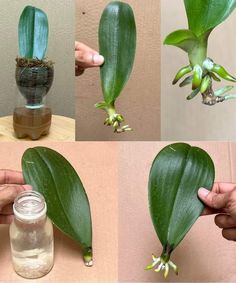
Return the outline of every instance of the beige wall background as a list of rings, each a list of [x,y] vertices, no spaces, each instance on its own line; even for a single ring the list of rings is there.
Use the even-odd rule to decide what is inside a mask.
[[[117,175],[117,144],[99,143],[43,143],[36,142],[33,146],[46,146],[60,152],[64,157],[68,159],[78,173],[86,190],[90,203],[92,215],[93,233],[94,265],[92,268],[85,267],[82,258],[82,254],[78,244],[73,241],[57,230],[55,228],[55,263],[51,272],[46,276],[40,279],[34,280],[34,282],[54,282],[103,283],[116,283],[118,271],[117,269],[118,261],[118,220]],[[1,264],[0,281],[6,283],[29,282],[29,280],[18,277],[12,269],[11,260],[8,225],[0,225],[0,260]],[[14,170],[21,170],[21,158],[23,153],[27,148],[32,147],[32,142],[24,143],[2,143],[0,149],[1,160],[0,163],[0,168],[6,168]]]
[[[77,140],[160,140],[160,98],[159,100],[160,84],[160,8],[159,1],[153,0],[146,0],[144,5],[142,0],[126,0],[131,5],[135,13],[137,28],[137,48],[135,65],[130,80],[116,103],[117,109],[125,117],[126,121],[135,131],[118,135],[114,134],[111,128],[103,125],[106,116],[105,112],[95,109],[94,104],[102,100],[103,96],[101,90],[99,69],[87,70],[84,75],[76,79],[76,109],[77,131]],[[103,10],[110,0],[76,0],[76,39],[88,45],[94,49],[98,50],[98,31],[99,21]]]
[[[119,191],[119,281],[123,283],[134,282],[229,282],[236,282],[236,275],[235,271],[236,259],[236,243],[225,240],[221,235],[221,231],[214,223],[214,217],[210,216],[200,217],[185,238],[173,253],[172,258],[179,268],[179,277],[171,272],[168,279],[164,281],[163,274],[158,274],[153,271],[144,271],[144,268],[152,262],[151,255],[153,253],[158,256],[162,253],[162,248],[157,237],[149,214],[147,188],[149,172],[153,161],[156,155],[167,143],[137,143],[128,143],[120,145]],[[206,150],[210,155],[214,162],[216,170],[216,181],[229,182],[236,182],[236,143],[196,142],[190,144],[198,146]]]
[[[224,102],[212,107],[202,105],[200,96],[190,101],[186,101],[186,96],[192,91],[188,87],[181,89],[177,86],[172,86],[172,81],[177,71],[182,67],[188,64],[187,54],[178,48],[167,46],[162,46],[161,56],[162,60],[162,65],[161,69],[162,75],[161,89],[162,97],[161,95],[162,102],[161,106],[162,112],[161,116],[162,124],[162,131],[161,136],[162,140],[236,140],[236,132],[234,126],[236,122],[236,101],[234,100]],[[235,52],[236,40],[235,33],[236,11],[225,22],[216,28],[210,36],[208,56],[212,58],[216,62],[222,65],[229,70],[232,74],[236,75],[236,65]],[[166,35],[175,30],[188,27],[185,12],[183,0],[177,0],[171,1],[161,0],[161,37],[163,42]],[[223,84],[215,84],[215,89],[225,85],[231,85],[232,83],[224,81]],[[236,90],[230,92],[235,94]]]
[[[48,96],[48,103],[52,108],[54,114],[74,117],[74,42],[75,21],[74,10],[74,0],[63,0],[59,1],[55,0],[46,1],[42,0],[14,0],[10,1],[0,0],[1,9],[0,12],[0,31],[1,35],[0,56],[1,65],[0,72],[0,78],[1,82],[0,89],[0,116],[11,115],[16,104],[19,94],[16,87],[14,73],[15,75],[15,59],[18,54],[18,23],[20,15],[26,5],[33,5],[42,9],[47,13],[49,21],[49,42],[47,55],[51,60],[55,62],[55,76],[53,85]]]

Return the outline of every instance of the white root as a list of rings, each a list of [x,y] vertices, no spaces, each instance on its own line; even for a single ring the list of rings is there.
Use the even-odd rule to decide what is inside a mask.
[[[177,276],[178,274],[178,269],[177,267],[171,260],[165,261],[160,257],[158,258],[154,255],[152,255],[153,262],[145,268],[145,270],[149,270],[155,268],[153,267],[157,267],[153,270],[158,273],[159,272],[164,271],[164,278],[167,278],[170,270],[172,269],[175,273]]]

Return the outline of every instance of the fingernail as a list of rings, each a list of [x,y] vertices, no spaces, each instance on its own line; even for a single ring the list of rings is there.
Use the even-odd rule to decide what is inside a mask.
[[[198,192],[199,196],[204,197],[205,198],[210,192],[210,191],[204,188],[200,188]]]
[[[22,187],[26,190],[32,191],[30,190],[32,190],[32,186],[28,185],[23,185]]]
[[[99,65],[103,64],[104,60],[104,57],[98,54],[95,54],[93,57],[93,62],[95,65]]]

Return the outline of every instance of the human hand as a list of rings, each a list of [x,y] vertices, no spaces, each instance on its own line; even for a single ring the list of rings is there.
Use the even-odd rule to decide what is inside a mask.
[[[21,172],[14,171],[8,170],[0,170],[0,224],[10,224],[13,218],[13,209],[12,205],[16,197],[20,192],[28,190],[31,190],[31,186],[27,185],[25,185],[23,177]]]
[[[218,227],[222,229],[222,233],[223,237],[227,239],[227,240],[236,241],[236,184],[228,183],[215,183],[211,192],[203,188],[199,189],[198,194],[199,198],[202,200],[207,207],[206,207],[201,215],[219,214],[215,216],[215,223]]]
[[[104,57],[100,55],[99,54],[98,52],[94,50],[82,43],[76,41],[75,44],[75,75],[78,76],[82,75],[86,68],[97,67],[101,66],[104,62]]]

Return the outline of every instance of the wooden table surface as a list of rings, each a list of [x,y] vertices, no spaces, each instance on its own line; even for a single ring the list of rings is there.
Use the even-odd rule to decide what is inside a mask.
[[[75,120],[71,118],[65,117],[64,116],[52,115],[52,122],[50,130],[50,133],[46,136],[42,136],[39,141],[75,141]],[[5,117],[1,117],[0,120],[0,141],[28,141],[32,139],[27,138],[19,139],[15,137],[13,126],[13,117],[11,116],[7,116]]]

